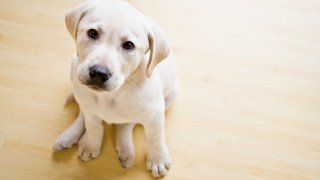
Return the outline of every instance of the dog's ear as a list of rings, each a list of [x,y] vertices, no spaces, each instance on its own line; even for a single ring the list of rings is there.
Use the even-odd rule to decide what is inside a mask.
[[[87,12],[87,3],[85,2],[67,11],[65,17],[65,22],[68,30],[74,40],[76,39],[77,35],[78,27],[79,23],[83,17],[84,17]]]
[[[166,58],[169,54],[170,50],[169,45],[165,36],[161,30],[158,24],[151,18],[149,18],[148,21],[149,26],[148,31],[148,39],[149,45],[150,55],[146,71],[148,77],[150,77],[156,65]]]

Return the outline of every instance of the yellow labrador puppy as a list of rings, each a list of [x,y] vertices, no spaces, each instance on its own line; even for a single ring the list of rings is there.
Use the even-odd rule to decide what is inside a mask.
[[[78,143],[78,155],[83,161],[88,161],[99,156],[103,137],[103,121],[116,124],[116,148],[121,165],[126,168],[133,167],[135,156],[132,138],[132,131],[135,124],[142,124],[144,128],[147,147],[147,167],[154,177],[164,176],[169,168],[171,161],[165,141],[164,123],[165,117],[165,111],[171,104],[175,98],[178,90],[174,57],[164,36],[158,26],[152,19],[145,16],[129,4],[122,1],[103,0],[99,1],[87,1],[68,11],[65,18],[67,28],[76,43],[76,53],[72,60],[71,76],[73,87],[73,94],[80,107],[80,112],[73,124],[60,135],[54,144],[54,149],[59,150],[70,148],[73,144]]]

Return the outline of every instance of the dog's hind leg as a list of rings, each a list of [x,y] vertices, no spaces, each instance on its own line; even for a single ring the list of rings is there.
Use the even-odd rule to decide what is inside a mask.
[[[72,124],[58,137],[54,143],[54,144],[53,148],[58,151],[60,151],[60,150],[72,147],[72,145],[77,143],[79,139],[84,132],[85,131],[84,122],[84,118],[81,112],[82,111],[80,111],[78,116]]]

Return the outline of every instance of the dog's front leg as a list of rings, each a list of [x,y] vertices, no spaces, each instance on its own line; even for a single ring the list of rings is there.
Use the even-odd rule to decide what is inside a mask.
[[[171,161],[170,155],[168,151],[167,147],[165,143],[164,120],[164,114],[163,114],[158,117],[151,119],[143,124],[145,131],[145,135],[147,147],[148,154],[147,155],[147,168],[151,171],[153,176],[156,177],[160,177],[165,175],[170,167]]]
[[[135,158],[133,141],[132,140],[132,132],[135,125],[136,124],[131,123],[128,123],[124,124],[117,124],[115,125],[116,135],[116,146],[118,158],[123,168],[129,168],[133,166]]]
[[[88,161],[93,159],[99,156],[101,148],[101,146],[103,138],[103,127],[102,120],[97,117],[96,116],[89,113],[82,113],[84,114],[85,122],[85,128],[86,130],[84,134],[81,138],[78,144],[78,156],[84,161]]]

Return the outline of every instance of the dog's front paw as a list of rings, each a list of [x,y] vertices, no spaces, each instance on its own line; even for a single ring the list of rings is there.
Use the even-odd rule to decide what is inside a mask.
[[[157,178],[160,177],[165,176],[167,173],[169,169],[171,164],[171,159],[168,151],[166,148],[160,151],[152,152],[150,152],[148,153],[147,162],[146,162],[148,170],[151,170],[152,175]]]
[[[81,138],[78,144],[78,156],[84,161],[89,161],[99,156],[100,154],[101,143],[95,143],[94,141],[90,141],[86,133],[81,137]]]
[[[122,167],[127,169],[132,167],[134,164],[135,159],[134,150],[132,148],[128,148],[129,147],[125,148],[117,148],[117,155],[119,160]]]
[[[74,143],[75,145],[78,141],[78,138],[71,135],[65,134],[64,133],[60,135],[55,141],[53,147],[54,150],[59,151],[63,150],[64,149],[71,148]]]

